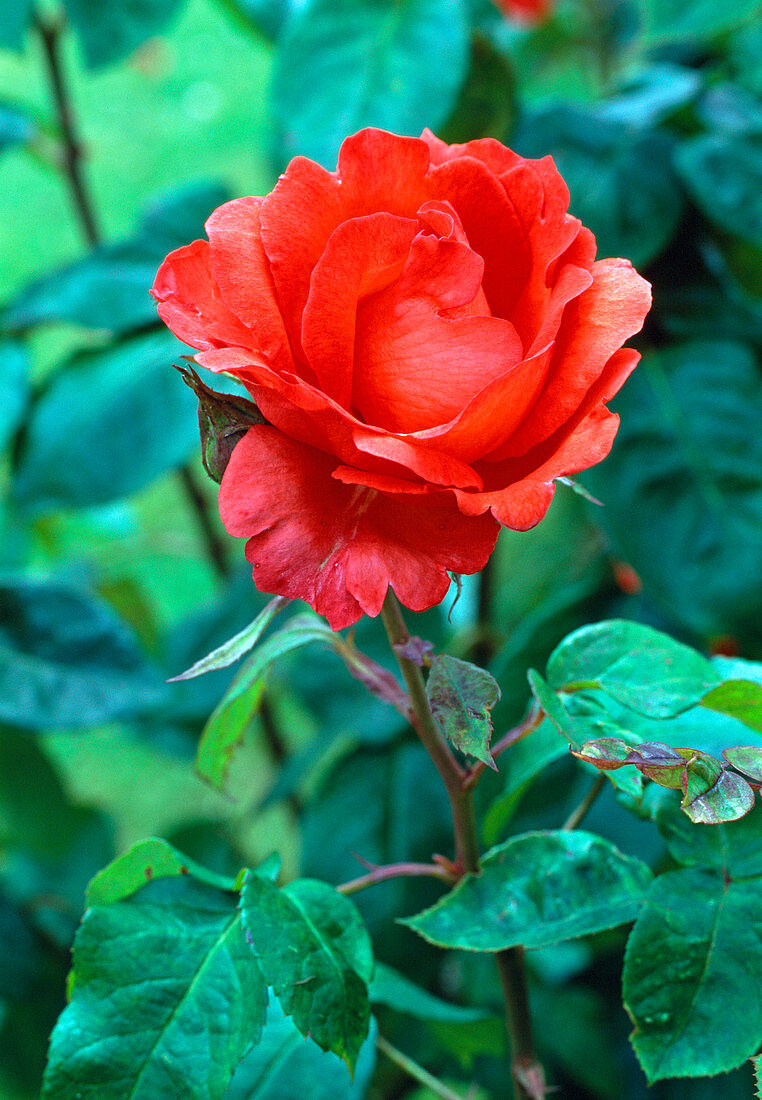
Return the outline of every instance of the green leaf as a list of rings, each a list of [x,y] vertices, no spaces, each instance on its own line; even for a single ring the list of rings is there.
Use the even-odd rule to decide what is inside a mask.
[[[528,948],[540,947],[610,928],[636,918],[652,876],[646,864],[620,853],[611,842],[579,830],[524,834],[492,849],[481,859],[481,874],[465,876],[448,895],[422,914],[400,921],[437,946],[492,952],[520,944]]]
[[[164,685],[141,654],[131,633],[106,605],[85,594],[62,583],[9,578],[0,579],[0,720],[32,731],[49,727],[77,727],[134,717],[156,707],[164,696]]]
[[[463,0],[313,0],[288,22],[279,43],[272,86],[274,116],[281,133],[280,153],[284,160],[295,154],[306,155],[333,169],[342,138],[366,126],[375,126],[397,133],[418,135],[426,125],[435,130],[452,109],[468,63],[468,29]]]
[[[757,1099],[758,1100],[762,1097],[762,1055],[758,1055],[751,1058],[755,1077],[755,1091]]]
[[[574,746],[580,743],[580,728],[575,720],[568,712],[550,685],[533,668],[526,673],[533,694],[540,707],[560,733]]]
[[[96,68],[122,58],[137,48],[142,42],[158,33],[168,23],[178,6],[180,0],[65,0],[66,12],[82,42],[86,61],[89,67]]]
[[[89,909],[75,940],[72,999],[54,1029],[43,1091],[44,1100],[151,1100],[178,1095],[215,1100],[222,1097],[238,1063],[252,1042],[259,1040],[268,998],[262,975],[242,932],[236,897],[183,877],[163,879],[145,887],[128,900]]]
[[[730,679],[710,690],[701,700],[701,705],[708,708],[736,719],[752,729],[762,732],[762,685],[749,680],[739,679]]]
[[[609,697],[647,717],[660,719],[673,717],[695,705],[710,687],[719,682],[720,676],[709,660],[691,648],[650,627],[623,620],[613,620],[582,628],[563,640],[549,658],[547,669],[548,681],[554,689],[568,692],[576,689],[576,685],[597,687]]]
[[[609,533],[617,554],[635,568],[649,597],[671,620],[703,637],[729,633],[756,638],[762,609],[762,589],[756,580],[762,573],[762,436],[759,431],[757,410],[762,404],[762,385],[754,355],[745,345],[722,341],[698,341],[647,354],[615,403],[622,421],[611,456],[586,476],[586,483],[607,507],[596,512],[596,519]]]
[[[625,1005],[635,1025],[631,1043],[650,1082],[669,1077],[713,1075],[735,1068],[758,1049],[762,1038],[762,1005],[757,995],[762,976],[762,950],[758,934],[762,912],[759,880],[726,881],[720,871],[701,868],[691,868],[660,875],[653,884],[627,945],[623,981]]]
[[[723,750],[723,757],[735,768],[745,776],[757,783],[762,783],[762,749],[758,746],[737,746]]]
[[[684,774],[682,807],[693,822],[708,824],[716,824],[741,818],[753,808],[755,801],[755,793],[743,777],[725,769],[716,760],[703,754],[697,754],[688,765]]]
[[[322,1051],[314,1042],[306,1041],[289,1017],[284,1015],[276,999],[268,1008],[267,1019],[260,1042],[250,1050],[237,1070],[225,1095],[225,1100],[300,1100],[307,1097],[311,1100],[365,1100],[376,1061],[376,1023],[371,1019],[369,1035],[361,1047],[353,1076],[343,1061],[330,1051]]]
[[[492,733],[492,720],[489,712],[500,698],[500,688],[490,673],[472,664],[447,655],[437,655],[432,658],[431,669],[426,686],[426,693],[433,713],[445,736],[456,749],[481,761],[496,770],[489,746]]]
[[[686,866],[712,867],[722,871],[732,878],[749,878],[762,875],[762,803],[741,819],[719,824],[710,829],[702,825],[693,823],[680,811],[677,803],[670,798],[663,801],[658,807],[655,820],[673,858]]]
[[[234,881],[207,870],[184,855],[162,838],[148,838],[138,842],[97,874],[88,885],[86,904],[90,907],[115,903],[130,897],[149,882],[156,879],[189,875],[199,881],[222,890],[233,890]]]
[[[168,470],[180,465],[198,445],[195,399],[170,364],[181,348],[170,332],[159,332],[133,338],[105,351],[82,353],[69,362],[54,378],[32,410],[13,486],[16,502],[32,513],[99,504],[133,493]]]
[[[275,596],[247,627],[203,658],[196,662],[184,673],[171,678],[170,682],[187,680],[211,671],[228,667],[252,649],[275,616],[285,605],[288,601],[282,597]]]
[[[65,321],[87,328],[120,335],[151,325],[160,325],[155,302],[146,291],[154,282],[157,269],[167,253],[202,235],[204,222],[211,212],[230,197],[226,187],[216,183],[194,183],[158,197],[147,206],[135,235],[119,244],[100,246],[79,260],[56,269],[27,285],[3,311],[3,325],[8,330],[23,331],[40,324]]]
[[[570,190],[570,211],[594,232],[601,256],[625,256],[639,267],[657,256],[671,240],[681,220],[683,205],[682,193],[672,166],[673,141],[665,133],[631,125],[631,121],[607,117],[604,110],[563,105],[528,114],[512,139],[512,145],[524,156],[539,157],[551,153]]]
[[[551,721],[544,721],[540,726],[526,737],[514,744],[499,758],[499,771],[503,781],[502,793],[492,801],[484,817],[482,831],[486,844],[493,844],[500,835],[504,835],[507,824],[511,820],[524,792],[532,782],[550,764],[569,753],[569,744],[558,736],[558,730]]]
[[[311,614],[302,614],[294,617],[256,649],[241,668],[204,728],[197,752],[196,768],[200,775],[217,788],[223,787],[232,755],[248,727],[260,704],[265,685],[264,677],[272,663],[293,650],[314,642],[332,644],[333,633],[323,620]]]
[[[26,30],[31,22],[33,13],[34,0],[13,0],[13,3],[0,4],[0,46],[15,49],[21,48]]]
[[[647,42],[651,44],[690,38],[702,40],[712,38],[746,22],[759,14],[760,8],[759,0],[734,0],[733,4],[721,5],[712,0],[645,0],[645,7],[647,23]]]
[[[447,1023],[466,1023],[489,1018],[491,1014],[489,1010],[458,1005],[444,1001],[416,985],[394,969],[377,961],[369,991],[371,1003],[384,1005],[399,1013],[412,1016],[418,1019],[437,1021]]]
[[[684,184],[703,214],[717,226],[762,248],[762,136],[727,134],[699,136],[680,145],[676,158],[676,164]]]
[[[242,893],[242,919],[247,938],[257,957],[268,985],[272,986],[283,1008],[303,1034],[308,1035],[323,1049],[333,1051],[353,1070],[360,1048],[368,1033],[370,1015],[367,985],[372,975],[373,959],[371,942],[354,904],[324,883],[308,879],[297,880],[281,888],[253,874],[247,874]]]
[[[22,345],[15,342],[5,341],[0,344],[0,362],[3,374],[3,400],[0,409],[0,449],[4,448],[21,424],[31,395],[28,355]]]
[[[246,27],[272,40],[277,39],[288,19],[306,5],[307,0],[222,0],[223,5]]]

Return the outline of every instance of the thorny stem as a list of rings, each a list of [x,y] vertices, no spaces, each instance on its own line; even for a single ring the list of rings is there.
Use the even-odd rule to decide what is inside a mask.
[[[353,894],[378,883],[398,877],[409,876],[425,876],[436,877],[450,884],[456,882],[456,877],[444,866],[434,863],[430,864],[406,862],[392,864],[375,867],[367,874],[351,880],[336,887],[337,892],[347,895]]]
[[[64,166],[74,202],[87,243],[93,248],[99,243],[100,237],[91,200],[88,194],[81,171],[82,147],[76,131],[71,99],[66,84],[59,49],[60,37],[63,25],[61,20],[48,20],[38,17],[35,24],[43,45],[51,88],[55,101],[64,148]]]
[[[411,701],[410,721],[443,780],[451,805],[456,846],[455,864],[464,872],[472,872],[478,869],[478,850],[471,792],[463,789],[464,772],[447,745],[430,708],[420,667],[407,657],[401,655],[395,647],[404,645],[411,640],[398,601],[389,587],[381,613],[389,640],[397,658]]]
[[[443,1100],[465,1100],[462,1096],[452,1090],[437,1078],[432,1075],[417,1063],[393,1046],[379,1034],[376,1040],[377,1048],[411,1077]]]
[[[410,720],[443,780],[450,800],[456,844],[456,868],[462,872],[478,872],[479,858],[477,832],[473,808],[472,785],[467,782],[469,774],[462,769],[446,744],[430,708],[421,671],[418,665],[400,654],[398,647],[411,639],[394,592],[389,588],[381,613],[389,639],[398,661],[411,701]],[[523,948],[515,947],[495,954],[506,1007],[506,1022],[511,1048],[514,1100],[539,1100],[545,1093],[543,1070],[534,1053],[525,977]]]
[[[563,831],[571,831],[577,828],[593,804],[605,785],[606,779],[605,773],[599,773],[586,795],[561,827]]]

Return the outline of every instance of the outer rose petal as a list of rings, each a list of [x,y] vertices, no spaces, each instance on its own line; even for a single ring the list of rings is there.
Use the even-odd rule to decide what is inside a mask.
[[[182,340],[191,346],[204,351],[231,344],[250,344],[253,335],[227,307],[211,274],[209,244],[202,240],[198,240],[169,254],[158,270],[151,293],[158,303],[158,313],[170,329]]]
[[[421,611],[441,601],[449,586],[448,569],[468,574],[483,568],[494,545],[499,525],[488,515],[467,519],[459,513],[449,492],[411,499],[337,481],[331,475],[337,463],[329,455],[294,441],[269,426],[253,426],[234,450],[220,488],[220,514],[229,534],[247,538],[246,557],[254,566],[254,581],[262,590],[307,601],[336,630],[352,625],[364,613],[377,616],[390,583],[405,606]]]

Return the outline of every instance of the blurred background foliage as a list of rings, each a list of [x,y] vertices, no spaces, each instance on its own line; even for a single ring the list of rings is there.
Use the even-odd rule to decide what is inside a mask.
[[[23,1100],[37,1096],[48,1034],[64,1002],[69,950],[89,878],[118,852],[147,834],[164,835],[190,856],[226,874],[280,850],[287,870],[338,883],[359,873],[354,854],[381,863],[447,850],[448,816],[436,776],[393,712],[369,697],[328,649],[297,649],[271,669],[260,709],[239,719],[235,756],[223,790],[213,790],[193,772],[197,739],[231,678],[225,671],[178,685],[164,682],[248,623],[263,606],[237,545],[223,534],[198,457],[194,399],[169,365],[185,350],[158,323],[147,289],[165,252],[201,234],[205,217],[228,196],[267,193],[292,154],[306,154],[333,168],[341,138],[366,124],[415,135],[426,125],[451,142],[493,135],[529,157],[553,154],[572,191],[571,208],[598,236],[599,254],[628,256],[653,281],[655,307],[640,338],[644,361],[614,404],[623,421],[611,458],[582,479],[603,508],[561,486],[547,520],[531,533],[505,532],[482,579],[466,579],[458,605],[419,616],[412,629],[455,654],[489,661],[504,694],[495,716],[498,735],[521,717],[528,699],[526,673],[574,626],[614,615],[648,622],[711,652],[762,658],[762,377],[762,3],[749,0],[558,0],[542,25],[514,22],[485,0],[1,0],[0,13],[0,349],[2,353],[0,557],[0,1097]],[[622,930],[530,954],[538,1040],[564,1097],[641,1098],[647,1088],[626,1041],[629,1025],[618,995]],[[383,960],[411,971],[434,993],[499,1010],[489,959],[465,954],[441,961],[392,918],[434,900],[436,887],[399,879],[357,897]],[[552,737],[481,786],[488,844],[529,828],[559,825],[585,788],[586,776]],[[384,1033],[452,1081],[477,1077],[501,1095],[502,1030],[493,1017],[412,1020],[381,1003]],[[653,824],[633,820],[607,791],[590,816],[590,827],[662,868],[668,856]],[[647,1095],[690,1100],[716,1096],[716,1080],[658,1083]],[[419,1096],[391,1065],[379,1064],[368,1096]],[[270,1095],[284,1097],[308,1071],[287,1059]],[[377,659],[386,661],[379,630],[363,622],[357,640]],[[722,1080],[723,1097],[748,1097],[751,1081],[741,1071]],[[332,1095],[360,1096],[360,1085],[337,1079]]]

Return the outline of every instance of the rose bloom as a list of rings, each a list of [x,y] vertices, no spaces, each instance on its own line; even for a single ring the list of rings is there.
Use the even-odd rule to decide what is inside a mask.
[[[546,19],[550,12],[552,0],[492,0],[504,15],[525,22],[540,22]]]
[[[541,521],[554,494],[554,480],[596,464],[609,452],[619,421],[604,405],[616,393],[640,357],[621,344],[640,329],[650,304],[649,286],[624,259],[595,260],[595,239],[567,210],[569,194],[550,157],[527,161],[490,138],[450,147],[426,131],[419,140],[367,128],[344,141],[335,173],[303,157],[295,158],[268,197],[235,199],[216,210],[205,224],[209,240],[198,240],[168,255],[152,289],[161,317],[178,337],[198,350],[196,363],[239,379],[268,423],[252,426],[234,449],[220,486],[219,509],[228,533],[247,539],[246,552],[260,590],[305,600],[337,630],[379,612],[389,585],[406,606],[421,611],[441,601],[449,585],[448,571],[469,574],[484,568],[501,525],[524,531]]]

